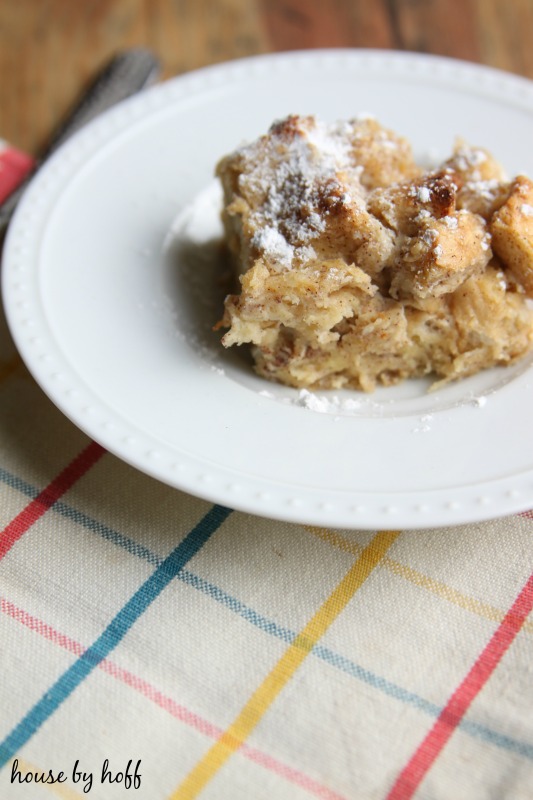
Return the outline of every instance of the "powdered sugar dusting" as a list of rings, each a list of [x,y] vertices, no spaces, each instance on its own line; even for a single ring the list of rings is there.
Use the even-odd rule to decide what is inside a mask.
[[[443,217],[441,221],[449,228],[452,229],[456,229],[458,226],[458,221],[456,217],[451,216],[447,215],[448,216]]]
[[[362,407],[362,401],[351,397],[343,397],[336,395],[328,395],[330,396],[319,395],[306,389],[301,389],[293,403],[297,405],[315,411],[322,413],[334,413],[343,412],[348,414],[357,412]]]
[[[275,268],[283,270],[290,269],[294,262],[304,262],[316,256],[312,243],[325,229],[324,210],[321,206],[324,192],[331,192],[336,202],[346,206],[357,203],[362,191],[360,180],[361,168],[352,162],[350,137],[357,122],[344,121],[328,123],[310,117],[285,120],[272,126],[270,134],[240,149],[237,154],[245,161],[246,168],[239,176],[239,189],[244,197],[251,195],[262,200],[254,205],[251,223],[259,233],[251,240],[252,247]],[[342,183],[337,176],[342,172]],[[350,191],[344,190],[348,184]]]
[[[327,413],[331,411],[331,403],[327,398],[319,396],[304,389],[299,391],[297,404],[306,408],[323,413]]]
[[[492,201],[496,198],[501,187],[501,182],[496,179],[491,179],[489,180],[475,180],[467,181],[464,188],[468,191],[472,192],[481,197],[487,200]]]
[[[474,394],[469,392],[454,397],[450,396],[447,403],[437,395],[417,394],[417,401],[405,400],[407,412],[401,409],[403,401],[389,399],[385,401],[367,396],[360,396],[344,391],[338,393],[314,391],[310,389],[291,390],[290,393],[280,392],[278,386],[273,385],[272,389],[262,389],[257,392],[259,396],[291,406],[331,417],[332,422],[337,422],[346,417],[365,417],[380,418],[409,416],[416,419],[415,425],[409,430],[416,434],[424,434],[434,430],[434,426],[439,418],[434,412],[448,409],[468,406],[482,410],[488,402],[488,395],[495,390],[491,387]],[[418,415],[415,410],[418,405]]]
[[[487,154],[482,150],[464,145],[456,151],[454,160],[458,169],[463,172],[469,175],[472,180],[478,182],[482,180],[481,172],[478,168],[487,161]]]
[[[288,243],[286,239],[273,225],[262,228],[252,239],[252,245],[259,249],[269,253],[271,257],[285,267],[290,267],[294,256],[295,248]]]

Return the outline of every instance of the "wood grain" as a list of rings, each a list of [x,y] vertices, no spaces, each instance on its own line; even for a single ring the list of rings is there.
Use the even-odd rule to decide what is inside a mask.
[[[377,0],[351,3],[344,0],[317,0],[313,3],[306,0],[262,0],[261,5],[263,18],[268,32],[271,48],[276,51],[328,47],[361,47],[390,48],[395,45],[387,0]]]
[[[4,0],[0,5],[0,136],[35,154],[97,70],[117,51],[137,44],[153,49],[161,59],[163,78],[202,66],[261,52],[321,47],[364,47],[405,49],[439,54],[484,63],[533,78],[533,51],[529,43],[533,24],[533,0],[339,0]]]
[[[444,3],[433,0],[399,0],[388,4],[400,48],[409,50],[477,61],[480,61],[480,41],[474,0],[448,0]]]
[[[267,51],[269,47],[256,3],[232,0],[96,0],[10,0],[0,4],[0,73],[3,77],[0,87],[0,136],[32,153],[37,152],[46,138],[72,105],[80,92],[97,70],[116,52],[127,47],[142,45],[156,52],[162,63],[162,78],[209,64]]]
[[[512,2],[501,2],[501,0],[477,0],[474,8],[480,48],[480,60],[484,63],[528,77],[533,79],[533,50],[531,43],[533,32],[533,0],[512,0]]]

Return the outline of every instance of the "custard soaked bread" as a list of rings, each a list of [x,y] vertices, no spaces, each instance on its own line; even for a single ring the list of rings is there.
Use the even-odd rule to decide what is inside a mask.
[[[415,164],[408,141],[367,117],[347,122],[325,123],[311,117],[292,116],[273,125],[267,135],[223,158],[216,169],[224,190],[223,219],[227,243],[239,275],[240,291],[226,298],[224,315],[217,327],[228,328],[222,339],[225,346],[250,342],[258,374],[288,385],[315,389],[349,387],[372,391],[377,384],[391,385],[409,377],[433,374],[438,383],[465,377],[490,366],[508,364],[526,353],[533,343],[533,314],[526,299],[533,296],[533,183],[523,176],[507,182],[500,166],[487,151],[458,143],[452,156],[435,170],[425,171]]]

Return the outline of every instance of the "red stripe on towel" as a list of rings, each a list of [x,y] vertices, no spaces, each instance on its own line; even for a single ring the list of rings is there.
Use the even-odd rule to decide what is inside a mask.
[[[434,725],[400,774],[388,795],[386,800],[410,800],[466,713],[471,704],[488,681],[533,609],[533,574],[529,579],[469,672],[450,698]]]
[[[99,668],[104,672],[127,685],[180,721],[211,739],[219,739],[223,733],[222,729],[183,706],[141,677],[118,665],[107,658],[100,661]],[[345,800],[347,799],[302,772],[251,746],[244,744],[240,752],[244,757],[300,787],[322,800]],[[30,614],[5,598],[0,597],[0,611],[46,639],[79,657],[87,648],[72,638],[58,631],[42,620]]]
[[[47,486],[15,517],[8,524],[0,534],[0,560],[4,557],[23,534],[64,494],[93,466],[106,451],[98,443],[92,442],[77,455],[57,476],[51,483]]]
[[[30,156],[15,148],[0,141],[0,204],[9,196],[26,177],[30,172],[34,166],[34,161]]]

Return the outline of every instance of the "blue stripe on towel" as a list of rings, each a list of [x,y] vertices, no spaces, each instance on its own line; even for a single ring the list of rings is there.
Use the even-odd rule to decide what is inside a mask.
[[[75,690],[100,662],[107,657],[151,604],[194,556],[231,513],[230,509],[215,505],[210,510],[180,543],[160,564],[116,615],[98,638],[58,679],[43,695],[0,744],[0,767],[4,766],[15,754],[52,715],[57,709]]]

